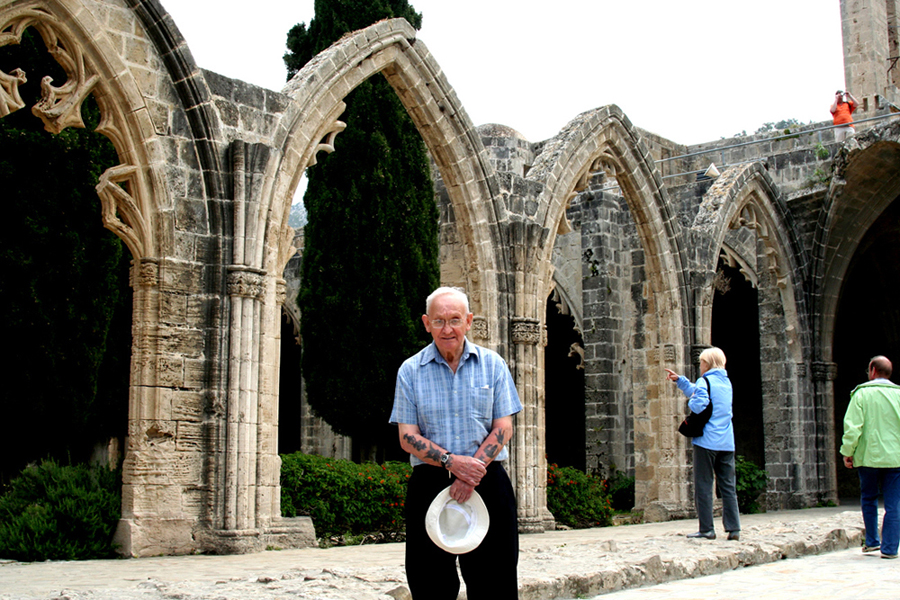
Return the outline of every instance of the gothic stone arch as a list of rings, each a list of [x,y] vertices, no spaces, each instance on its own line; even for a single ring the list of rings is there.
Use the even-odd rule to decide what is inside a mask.
[[[630,366],[631,386],[635,388],[634,433],[636,488],[636,507],[645,510],[645,518],[660,519],[670,513],[686,511],[691,501],[687,484],[685,443],[675,433],[674,423],[681,411],[681,403],[670,388],[661,385],[657,375],[664,365],[679,365],[679,355],[687,345],[688,315],[682,307],[687,306],[677,229],[660,176],[634,127],[617,107],[609,106],[580,114],[556,137],[547,143],[525,179],[541,185],[534,221],[533,245],[525,248],[525,282],[519,288],[518,306],[526,307],[524,313],[541,320],[552,281],[551,255],[557,235],[569,231],[565,213],[570,199],[583,190],[592,174],[602,170],[615,178],[625,197],[636,226],[646,262],[643,295],[647,302],[645,339],[640,349],[632,346],[629,354],[620,358]],[[536,373],[535,389],[540,390],[543,383],[542,373]],[[543,413],[543,394],[539,393],[537,411]]]
[[[812,308],[813,321],[810,328],[814,339],[812,372],[817,400],[826,414],[833,433],[824,449],[830,467],[827,475],[831,490],[836,490],[836,459],[833,452],[840,427],[834,416],[835,400],[834,382],[837,376],[837,367],[833,355],[834,334],[841,288],[852,258],[865,234],[876,220],[900,194],[900,126],[895,121],[852,138],[843,145],[833,164],[833,175],[815,233],[811,268]]]
[[[96,98],[103,116],[98,130],[111,139],[122,162],[102,174],[97,187],[102,224],[122,238],[134,258],[131,282],[134,292],[132,372],[130,379],[128,437],[124,467],[123,514],[118,537],[124,552],[166,553],[183,551],[195,518],[189,505],[200,505],[201,461],[192,461],[176,447],[196,436],[189,431],[200,419],[182,422],[178,433],[171,413],[177,397],[193,395],[199,403],[201,383],[190,371],[190,363],[203,353],[199,336],[177,330],[164,315],[175,297],[185,302],[185,290],[179,290],[180,266],[174,261],[176,240],[175,202],[171,194],[171,171],[163,173],[169,154],[159,141],[171,127],[169,90],[162,84],[162,60],[150,50],[153,44],[128,8],[111,5],[85,5],[79,1],[50,0],[26,2],[0,1],[0,45],[18,43],[25,28],[34,27],[66,73],[66,82],[42,81],[42,98],[31,111],[44,122],[46,130],[56,134],[68,127],[83,127],[80,117],[81,104],[89,94]],[[29,74],[2,74],[4,114],[23,107],[16,86],[26,77],[41,77],[41,73]],[[141,535],[139,522],[146,513],[166,520],[171,528],[167,536],[152,535],[132,544]],[[171,341],[180,340],[176,349]]]
[[[697,307],[696,323],[698,344],[708,346],[711,342],[712,300],[715,289],[713,274],[720,254],[728,262],[741,265],[751,283],[758,289],[761,342],[760,350],[766,466],[770,479],[767,501],[771,508],[793,508],[815,504],[829,487],[822,487],[830,462],[821,450],[831,435],[831,425],[817,406],[818,399],[813,395],[808,365],[812,350],[807,319],[805,282],[809,279],[806,254],[797,237],[795,224],[779,192],[760,162],[726,169],[704,196],[692,228],[698,272],[705,274]]]

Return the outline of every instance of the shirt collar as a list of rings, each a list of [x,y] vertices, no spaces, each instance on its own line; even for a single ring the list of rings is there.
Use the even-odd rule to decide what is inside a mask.
[[[422,365],[432,361],[440,363],[447,364],[444,358],[437,349],[436,345],[433,341],[425,350],[420,361]],[[464,338],[464,346],[462,354],[460,358],[460,364],[462,364],[471,357],[478,360],[480,356],[478,346],[470,342],[468,338]]]

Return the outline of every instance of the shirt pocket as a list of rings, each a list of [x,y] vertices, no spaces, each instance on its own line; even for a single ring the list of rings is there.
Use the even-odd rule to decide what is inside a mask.
[[[488,421],[492,420],[493,406],[493,389],[486,385],[480,387],[476,387],[472,389],[470,397],[471,398],[470,411],[471,415],[476,418],[483,421]]]

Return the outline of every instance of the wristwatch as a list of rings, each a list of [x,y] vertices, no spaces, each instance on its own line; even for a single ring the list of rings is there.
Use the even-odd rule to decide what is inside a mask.
[[[452,455],[451,454],[450,452],[446,452],[441,456],[440,460],[441,466],[445,468],[445,469],[448,468],[448,464]]]

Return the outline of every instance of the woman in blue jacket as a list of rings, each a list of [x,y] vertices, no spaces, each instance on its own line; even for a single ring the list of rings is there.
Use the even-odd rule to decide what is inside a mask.
[[[712,414],[700,437],[693,438],[693,464],[695,504],[700,526],[698,533],[688,534],[688,538],[704,538],[712,540],[716,538],[713,516],[713,489],[714,475],[723,501],[723,523],[729,540],[740,540],[740,522],[736,491],[734,433],[732,423],[733,412],[732,405],[733,389],[725,368],[726,358],[722,350],[712,346],[700,354],[700,377],[694,385],[686,378],[666,368],[667,375],[689,399],[689,407],[692,412],[699,413],[709,404],[711,391],[713,406]],[[710,389],[706,389],[708,380]]]

